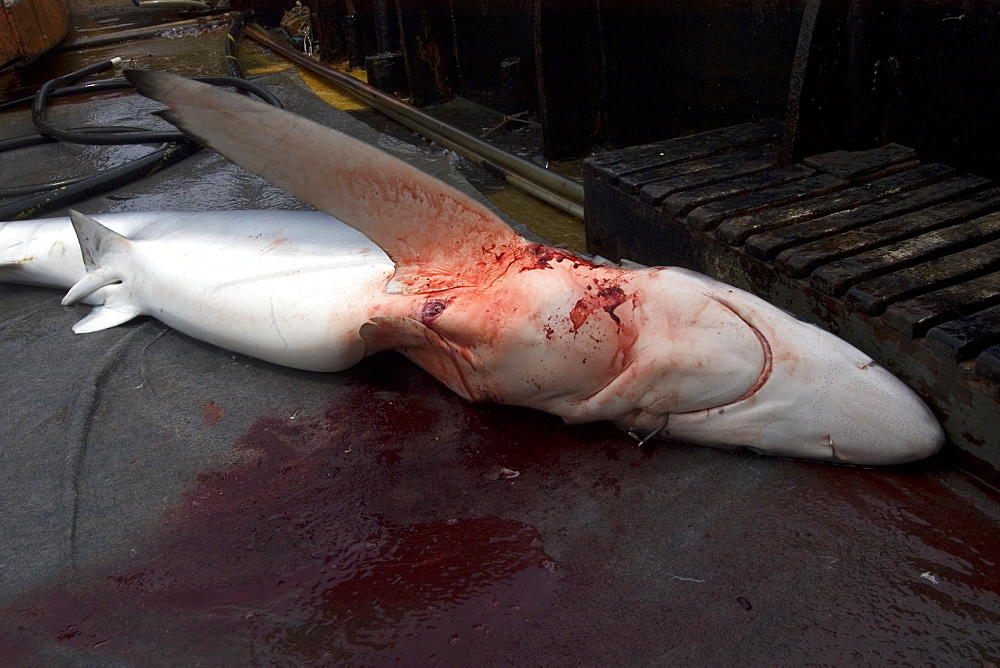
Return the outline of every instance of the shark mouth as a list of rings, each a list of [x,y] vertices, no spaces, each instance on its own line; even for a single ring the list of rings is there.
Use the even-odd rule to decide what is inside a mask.
[[[771,345],[760,329],[756,326],[736,308],[726,300],[716,295],[706,295],[724,306],[745,324],[756,336],[760,343],[764,358],[761,370],[755,382],[740,396],[734,400],[726,403],[677,414],[667,413],[664,417],[661,426],[645,434],[628,429],[627,433],[638,441],[639,448],[643,446],[652,439],[658,437],[669,437],[668,425],[672,415],[689,415],[714,411],[723,412],[726,407],[735,405],[748,399],[756,394],[766,383],[772,375],[774,363]]]
[[[768,340],[758,328],[729,304],[722,300],[715,297],[716,301],[727,307],[733,314],[746,324],[749,329],[756,335],[761,345],[764,356],[764,362],[759,376],[754,384],[742,395],[735,400],[721,406],[714,407],[710,410],[721,408],[726,405],[730,405],[741,402],[746,400],[760,390],[770,377],[773,369],[773,358],[771,346]]]

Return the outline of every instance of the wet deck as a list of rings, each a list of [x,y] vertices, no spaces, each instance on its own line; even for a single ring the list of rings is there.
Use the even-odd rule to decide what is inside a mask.
[[[946,428],[950,442],[945,458],[1000,484],[1000,281],[1000,187],[980,176],[960,173],[947,165],[922,163],[910,148],[894,144],[870,151],[825,153],[792,165],[778,165],[782,127],[778,121],[765,121],[609,153],[587,161],[587,236],[591,250],[615,259],[624,257],[648,264],[675,264],[699,270],[749,290],[850,340],[908,381],[930,403]]]
[[[0,402],[5,408],[0,434],[0,659],[7,664],[345,663],[352,664],[593,664],[983,663],[995,659],[1000,640],[999,503],[994,494],[940,459],[884,470],[822,465],[668,443],[640,451],[632,440],[603,424],[571,428],[544,414],[516,408],[466,404],[399,356],[382,354],[342,374],[311,374],[284,369],[199,343],[148,319],[82,337],[69,332],[84,311],[60,307],[56,291],[0,285]],[[172,208],[301,207],[300,203],[205,152],[153,177],[78,206],[83,212]],[[265,78],[289,107],[383,147],[467,190],[447,156],[387,137],[314,98],[291,71]],[[119,97],[53,109],[57,121],[139,121],[153,105]],[[24,116],[0,115],[0,138],[24,131]]]

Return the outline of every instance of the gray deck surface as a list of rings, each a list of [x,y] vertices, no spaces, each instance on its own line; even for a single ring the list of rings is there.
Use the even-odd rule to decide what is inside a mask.
[[[881,470],[813,464],[669,443],[640,451],[629,438],[604,424],[569,428],[553,417],[523,409],[465,403],[395,353],[376,356],[346,373],[321,375],[288,370],[202,344],[149,319],[79,337],[69,328],[86,310],[60,307],[57,291],[0,285],[0,664],[134,664],[363,663],[673,664],[930,663],[972,665],[997,660],[1000,644],[1000,504],[991,492],[938,460]],[[169,209],[302,208],[302,204],[205,151],[185,163],[114,194],[78,205],[84,212]],[[312,96],[291,72],[267,77],[289,107],[387,148],[419,166],[461,184],[446,156],[384,137]],[[92,115],[137,120],[155,105],[127,96],[55,110],[66,120]],[[0,116],[0,137],[24,131],[22,117]],[[4,158],[0,173],[21,168]]]

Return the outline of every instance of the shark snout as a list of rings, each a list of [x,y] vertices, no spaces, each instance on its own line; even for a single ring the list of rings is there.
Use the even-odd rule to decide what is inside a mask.
[[[886,370],[869,360],[852,364],[838,355],[833,358],[825,356],[799,362],[793,373],[778,368],[754,396],[730,405],[696,413],[672,415],[667,424],[667,435],[682,440],[729,447],[744,447],[759,454],[863,465],[891,465],[920,460],[936,453],[944,443],[944,433],[937,419],[916,393]]]
[[[869,361],[842,369],[833,385],[834,390],[823,395],[821,402],[813,403],[815,426],[828,433],[819,433],[821,459],[859,464],[878,465],[896,464],[919,460],[934,454],[942,447],[945,437],[940,424],[923,400],[907,386],[881,366]]]
[[[752,394],[728,405],[670,416],[663,434],[671,438],[729,448],[745,447],[762,454],[866,465],[889,465],[919,460],[938,452],[945,440],[943,429],[927,405],[910,387],[849,343],[819,328],[800,321],[755,297],[730,290],[719,298],[757,332],[766,351],[766,378]]]
[[[838,354],[798,360],[793,368],[784,368],[778,362],[766,383],[751,397],[727,406],[687,414],[671,415],[665,435],[682,440],[729,447],[744,447],[760,454],[864,465],[891,465],[919,460],[936,453],[944,443],[944,433],[937,419],[919,396],[885,369],[866,359],[848,359]],[[825,341],[837,348],[842,341]]]

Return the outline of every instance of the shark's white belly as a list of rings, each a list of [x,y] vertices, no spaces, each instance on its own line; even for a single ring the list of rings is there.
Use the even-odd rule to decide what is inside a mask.
[[[318,371],[332,371],[350,367],[364,356],[364,345],[357,332],[367,319],[372,302],[382,297],[394,267],[389,258],[363,235],[325,213],[282,211],[230,211],[216,212],[129,213],[94,215],[96,220],[131,241],[123,252],[111,253],[101,261],[102,269],[118,274],[120,282],[95,290],[85,300],[99,305],[92,316],[80,322],[76,331],[92,331],[123,322],[131,315],[148,314],[186,334],[229,349],[287,366]],[[85,277],[86,271],[72,225],[67,217],[40,221],[0,224],[0,251],[6,262],[0,280],[69,288]],[[21,248],[11,248],[16,238]]]

